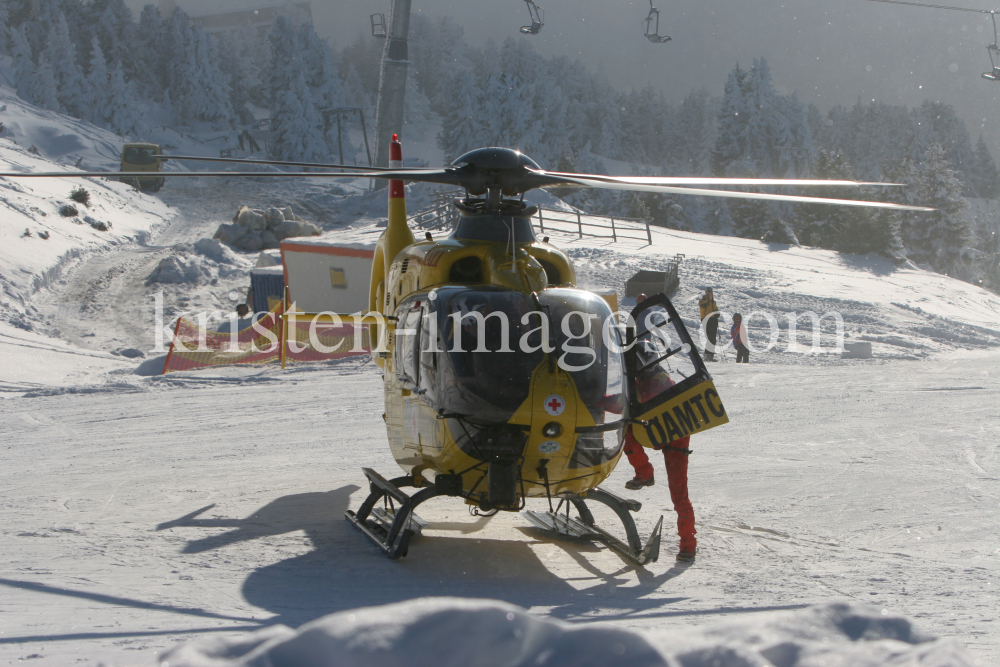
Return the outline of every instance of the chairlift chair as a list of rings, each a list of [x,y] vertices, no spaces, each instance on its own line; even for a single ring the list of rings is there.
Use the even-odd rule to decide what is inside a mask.
[[[660,12],[652,4],[652,0],[650,0],[650,11],[648,17],[642,21],[644,28],[644,35],[651,43],[664,43],[670,41],[671,37],[659,34],[659,18]]]
[[[520,32],[524,34],[535,35],[539,33],[544,24],[544,11],[531,0],[524,0],[528,8],[531,24],[520,28]]]
[[[381,13],[370,14],[370,16],[372,35],[377,38],[387,38],[386,22],[385,15]]]
[[[989,80],[1000,81],[1000,45],[998,45],[998,36],[995,16],[995,12],[990,12],[994,30],[994,42],[986,46],[991,63],[991,71],[982,73],[982,77]]]

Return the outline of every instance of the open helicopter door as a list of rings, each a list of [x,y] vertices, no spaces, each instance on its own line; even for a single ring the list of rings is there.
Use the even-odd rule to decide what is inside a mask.
[[[633,426],[633,435],[642,446],[659,449],[680,438],[728,423],[728,417],[709,373],[681,319],[665,294],[658,294],[639,303],[631,312],[634,324],[630,324],[626,334],[627,351],[625,357],[629,387],[631,416],[644,424]]]

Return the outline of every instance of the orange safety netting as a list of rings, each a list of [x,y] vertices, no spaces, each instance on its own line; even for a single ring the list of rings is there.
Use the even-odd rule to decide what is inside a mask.
[[[258,318],[255,323],[240,330],[235,334],[208,330],[183,317],[178,319],[170,349],[165,361],[163,373],[234,364],[259,364],[279,361],[284,322],[281,316],[283,304],[279,303],[272,311]],[[286,361],[318,361],[370,354],[367,327],[318,323],[313,326],[310,318],[297,318],[292,322],[287,342]],[[355,338],[360,328],[360,345],[355,346]]]

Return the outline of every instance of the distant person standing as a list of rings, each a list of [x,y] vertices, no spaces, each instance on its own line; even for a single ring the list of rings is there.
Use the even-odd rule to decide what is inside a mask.
[[[747,345],[748,340],[746,328],[742,321],[742,317],[740,313],[733,314],[733,324],[731,330],[731,337],[737,353],[736,358],[736,363],[749,363],[749,349]]]
[[[704,294],[699,301],[700,316],[708,341],[705,347],[705,361],[716,361],[715,356],[718,328],[719,310],[715,301],[712,288],[707,288]]]

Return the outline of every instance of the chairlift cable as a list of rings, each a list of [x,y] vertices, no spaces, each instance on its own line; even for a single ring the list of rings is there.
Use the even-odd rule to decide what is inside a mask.
[[[938,9],[962,11],[974,13],[991,14],[996,14],[997,10],[983,10],[959,7],[938,5],[900,0],[866,0],[872,2],[878,2],[890,4],[895,4],[920,7]]]

